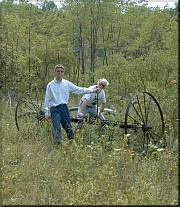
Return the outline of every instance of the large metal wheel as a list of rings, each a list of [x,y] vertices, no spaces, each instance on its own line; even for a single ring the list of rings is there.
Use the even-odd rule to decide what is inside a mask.
[[[33,88],[25,92],[19,99],[16,106],[15,113],[15,120],[16,126],[19,131],[25,131],[29,130],[33,131],[33,130],[41,125],[42,125],[42,120],[44,117],[43,111],[42,110],[44,98],[44,89],[39,89],[35,87],[33,87]]]
[[[128,146],[132,147],[135,152],[146,154],[148,150],[148,148],[152,147],[157,148],[161,147],[161,148],[166,146],[166,142],[164,134],[165,126],[162,111],[158,102],[155,98],[154,96],[147,92],[143,92],[133,96],[129,102],[126,110],[124,128],[127,135],[128,141]]]

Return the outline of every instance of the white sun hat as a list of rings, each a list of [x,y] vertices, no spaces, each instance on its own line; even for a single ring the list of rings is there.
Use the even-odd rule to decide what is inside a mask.
[[[104,85],[109,85],[109,82],[104,78],[98,80],[98,84],[102,83]]]

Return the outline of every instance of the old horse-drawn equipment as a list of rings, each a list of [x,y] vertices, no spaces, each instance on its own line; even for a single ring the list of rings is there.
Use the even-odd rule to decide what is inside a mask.
[[[146,154],[148,150],[149,145],[153,145],[157,148],[166,146],[166,142],[164,134],[165,130],[165,127],[163,115],[161,108],[157,100],[153,95],[148,92],[141,92],[133,95],[129,100],[123,115],[123,121],[119,121],[119,112],[117,109],[116,111],[105,107],[104,113],[107,119],[103,121],[92,121],[91,116],[79,117],[76,116],[78,107],[69,107],[72,124],[73,123],[75,133],[78,139],[78,134],[85,124],[94,125],[98,124],[101,128],[109,126],[119,128],[123,128],[126,135],[128,139],[128,146],[138,149],[139,152]],[[43,105],[44,97],[44,90],[40,92],[36,87],[34,87],[23,94],[18,100],[15,112],[15,118],[16,126],[19,131],[28,130],[33,130],[33,127],[43,127],[44,119]]]

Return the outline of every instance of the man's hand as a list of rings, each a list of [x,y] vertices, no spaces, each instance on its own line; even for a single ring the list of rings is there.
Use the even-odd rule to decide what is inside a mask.
[[[51,118],[48,112],[44,112],[42,109],[41,112],[40,110],[36,117],[38,121],[47,121],[51,119]]]
[[[98,84],[96,87],[97,92],[100,92],[101,91],[101,87],[100,89]]]
[[[49,114],[50,113],[45,113],[45,119],[48,120],[51,118]]]
[[[92,93],[98,93],[102,90],[97,86],[96,85],[96,89],[93,90]]]
[[[45,115],[44,111],[41,110],[37,115],[36,117],[38,120],[39,121],[43,121],[41,120],[45,119]]]

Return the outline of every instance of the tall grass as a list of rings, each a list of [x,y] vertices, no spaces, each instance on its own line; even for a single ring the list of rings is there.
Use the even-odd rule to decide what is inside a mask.
[[[21,133],[16,130],[14,119],[14,114],[10,114],[8,109],[5,105],[1,107],[1,126],[2,148],[2,205],[51,205],[55,204],[64,205],[76,204],[79,205],[83,204],[96,205],[100,204],[107,205],[113,204],[118,205],[130,205],[155,204],[159,205],[166,204],[177,204],[178,200],[178,160],[177,145],[171,149],[170,146],[161,152],[154,151],[145,157],[140,157],[129,149],[126,148],[126,141],[122,129],[111,129],[107,130],[101,134],[98,134],[98,129],[91,129],[91,138],[85,131],[76,137],[76,141],[72,144],[68,144],[66,135],[64,133],[63,144],[60,146],[56,146],[53,141],[51,130],[45,125],[44,129],[40,130],[40,134],[33,131]]]

